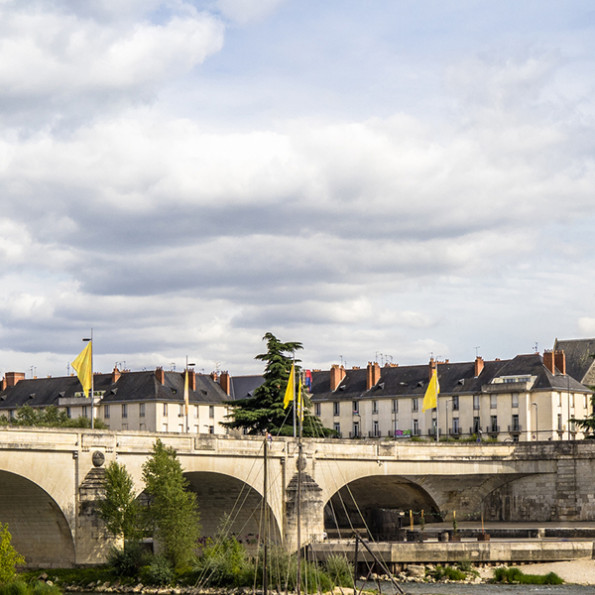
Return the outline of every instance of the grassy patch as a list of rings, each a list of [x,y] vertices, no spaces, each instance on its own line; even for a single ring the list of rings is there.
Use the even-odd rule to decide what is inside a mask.
[[[548,584],[553,585],[562,584],[564,581],[558,575],[553,572],[543,575],[524,574],[521,570],[515,567],[508,568],[502,567],[494,570],[494,578],[491,582],[499,583],[520,584],[534,584],[541,585]]]

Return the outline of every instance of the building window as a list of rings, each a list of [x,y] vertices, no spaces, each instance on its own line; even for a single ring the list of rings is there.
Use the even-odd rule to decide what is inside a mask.
[[[460,433],[459,417],[453,417],[452,422],[452,426],[453,434],[455,435],[459,435]]]
[[[570,398],[571,398],[571,408],[573,408],[574,410],[575,404],[575,394],[573,393]]]
[[[354,438],[358,438],[360,434],[359,422],[355,421],[357,422],[353,422],[353,424],[352,429],[353,427],[352,433],[352,437]]]
[[[497,407],[497,395],[495,394],[491,394],[490,397],[490,408],[492,409],[496,409]]]
[[[392,413],[398,413],[398,400],[396,399],[392,399]]]
[[[166,416],[168,415],[168,405],[167,403],[163,403],[163,415]]]
[[[519,404],[519,398],[518,393],[513,393],[512,396],[512,408],[518,408]]]
[[[380,435],[379,430],[379,422],[375,420],[374,422],[373,420],[373,435],[374,437],[378,437]]]
[[[459,410],[459,396],[457,395],[452,397],[452,405],[453,411]]]
[[[209,418],[211,418],[211,419],[215,417],[215,412],[214,407],[215,406],[211,405],[209,407]],[[211,433],[213,433],[212,431]]]
[[[479,410],[480,408],[480,395],[476,395],[473,395],[473,409],[475,410]]]
[[[321,407],[320,403],[315,403],[315,415],[319,417],[320,417],[321,413]]]
[[[214,428],[213,424],[212,426],[211,424],[209,427],[209,434],[213,434],[215,433]]]
[[[84,405],[82,408],[82,415],[85,419],[86,418],[88,417],[88,406]]]
[[[354,416],[359,414],[359,402],[357,401],[352,401],[352,408]]]
[[[413,419],[412,422],[412,427],[413,435],[416,436],[420,434],[419,425],[418,419]]]
[[[141,417],[145,417],[145,403],[140,403],[139,406],[139,416]]]
[[[122,404],[122,418],[127,418],[127,404]]]
[[[71,418],[72,414],[71,409],[70,407],[66,407],[66,414],[69,419]],[[109,406],[107,406],[108,414],[104,417],[109,417]],[[11,417],[12,419],[12,414]]]
[[[416,398],[412,398],[411,403],[411,411],[413,412],[417,412],[418,410],[418,399]]]
[[[372,403],[372,412],[373,414],[377,414],[378,412],[378,402],[375,400],[373,400]]]
[[[560,393],[558,393],[558,406],[561,407],[562,405],[562,394]]]
[[[490,432],[494,433],[498,432],[498,427],[497,416],[493,414],[490,418]]]
[[[199,406],[197,405],[194,406],[195,417],[198,418],[199,416]]]
[[[140,423],[139,426],[139,430],[142,431],[146,431],[146,424],[144,423]]]
[[[472,433],[475,434],[479,434],[481,426],[480,425],[480,417],[478,416],[474,416],[473,419],[473,428]]]
[[[341,434],[340,423],[336,422],[334,424],[334,430],[337,436],[337,437],[341,437]]]
[[[110,406],[106,404],[105,406],[104,404],[104,417],[105,419],[109,419],[110,417]],[[69,413],[69,407],[67,410],[67,413]],[[70,418],[70,415],[69,416]]]
[[[184,415],[184,406],[183,404],[179,404],[179,409],[178,416],[181,417]]]
[[[588,400],[587,395],[584,395],[584,402],[583,406],[586,410],[588,406]]]
[[[339,416],[340,414],[340,402],[336,401],[337,402],[333,402],[333,415],[335,416]]]
[[[562,418],[562,414],[557,414],[557,429],[559,432],[563,431]]]
[[[518,414],[513,414],[512,417],[512,431],[516,432],[520,431],[519,416]]]

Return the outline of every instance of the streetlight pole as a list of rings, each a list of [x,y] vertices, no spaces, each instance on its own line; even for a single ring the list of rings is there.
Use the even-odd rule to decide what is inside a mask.
[[[536,411],[535,421],[536,433],[535,432],[536,442],[538,439],[538,434],[539,430],[538,425],[538,404],[535,402],[534,401],[531,405],[535,407]]]

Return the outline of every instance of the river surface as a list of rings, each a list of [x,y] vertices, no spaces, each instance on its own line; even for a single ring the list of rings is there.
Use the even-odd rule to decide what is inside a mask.
[[[595,586],[575,585],[522,585],[490,584],[484,583],[475,585],[451,583],[444,584],[438,583],[399,583],[405,593],[413,595],[540,595],[595,595]],[[399,593],[392,584],[382,582],[381,587],[381,593],[388,595],[394,595]],[[378,584],[370,582],[366,586],[370,589],[378,589]],[[352,591],[345,590],[345,595],[351,595]]]

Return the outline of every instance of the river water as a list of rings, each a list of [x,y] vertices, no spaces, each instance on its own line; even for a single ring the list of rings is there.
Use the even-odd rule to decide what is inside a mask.
[[[573,585],[523,585],[489,584],[484,583],[475,585],[469,584],[448,583],[444,584],[440,583],[400,583],[401,588],[408,594],[417,595],[518,595],[595,595],[595,586]],[[395,595],[399,593],[392,584],[383,582],[381,586],[381,593],[388,595]],[[378,589],[377,583],[368,582],[365,586],[370,589]],[[346,595],[350,595],[350,591],[346,590]]]

